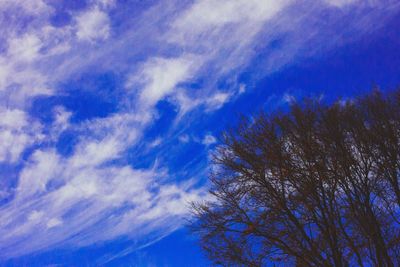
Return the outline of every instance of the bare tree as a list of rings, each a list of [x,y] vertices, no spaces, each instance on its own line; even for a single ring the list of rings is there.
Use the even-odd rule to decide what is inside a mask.
[[[338,266],[400,266],[400,91],[384,95],[377,90],[367,96],[345,103],[338,102],[332,105],[325,105],[319,101],[309,100],[292,106],[289,113],[261,114],[251,121],[245,119],[237,128],[224,134],[222,144],[214,155],[214,170],[211,174],[211,201],[193,204],[195,219],[193,229],[201,237],[201,244],[209,257],[215,264],[225,266]]]

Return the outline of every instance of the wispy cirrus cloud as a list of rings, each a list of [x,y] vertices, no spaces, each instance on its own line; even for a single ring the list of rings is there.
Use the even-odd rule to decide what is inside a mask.
[[[110,33],[110,22],[107,13],[106,13],[96,8],[93,9],[78,15],[76,19],[77,26],[77,30],[76,34],[79,40],[91,41],[95,41],[107,39]]]
[[[0,161],[3,162],[14,163],[18,161],[22,152],[23,152],[25,148],[43,139],[44,137],[41,133],[41,125],[37,123],[30,121],[25,112],[17,109],[5,109],[0,112],[1,119],[0,124],[0,140],[1,144],[0,151]]]
[[[249,89],[239,79],[242,72],[257,65],[256,80],[296,61],[299,57],[311,57],[351,41],[380,26],[396,12],[400,5],[394,1],[281,1],[263,0],[213,1],[209,0],[189,1],[160,1],[135,8],[140,5],[108,0],[88,1],[83,7],[66,9],[63,14],[47,1],[33,0],[29,1],[0,1],[2,39],[4,44],[0,49],[0,141],[4,144],[0,149],[0,160],[2,164],[18,166],[17,181],[10,182],[10,187],[0,191],[0,256],[4,259],[61,247],[75,248],[126,237],[139,242],[150,236],[155,240],[179,227],[187,213],[187,202],[206,197],[206,189],[198,185],[202,177],[174,173],[162,157],[169,152],[169,145],[174,142],[189,145],[193,138],[183,131],[190,128],[192,123],[213,113]],[[96,96],[93,101],[116,99],[112,111],[103,113],[100,107],[92,117],[86,117],[76,110],[66,108],[71,95],[87,91]],[[79,89],[73,92],[71,82],[83,76],[98,75],[110,72],[118,85],[111,88],[96,87],[88,89],[87,80],[79,84]],[[198,142],[204,151],[217,141],[209,129],[204,129]],[[135,159],[142,157],[142,143],[151,143],[147,148],[151,162],[150,166],[138,167]],[[175,113],[166,119],[168,127],[159,122],[165,111],[159,105],[164,102],[172,105]],[[50,110],[48,119],[29,111],[39,104]],[[168,128],[159,136],[149,136],[149,128]],[[336,16],[329,20],[318,16],[321,10]],[[207,153],[199,154],[202,162],[207,161]],[[63,23],[53,23],[62,14]],[[62,137],[72,132],[72,137],[65,141]],[[346,22],[346,29],[342,29],[340,20]],[[378,23],[370,23],[374,18],[381,18]],[[69,153],[64,153],[60,147],[66,146]],[[19,22],[7,20],[17,17]],[[58,99],[64,100],[53,104]]]
[[[136,240],[144,238],[155,231],[163,233],[173,230],[181,222],[179,218],[187,212],[183,203],[195,200],[201,192],[190,189],[190,184],[163,184],[163,178],[166,174],[153,170],[135,170],[127,166],[121,167],[114,166],[106,167],[99,166],[108,159],[99,157],[88,161],[87,157],[92,153],[89,148],[67,160],[59,156],[54,150],[36,151],[20,175],[20,180],[13,202],[2,207],[1,222],[2,243],[9,244],[2,249],[2,256],[16,256],[56,246],[79,247],[123,236],[127,236]],[[101,144],[107,146],[102,148],[109,154],[115,155],[114,148],[107,144]],[[26,243],[26,238],[32,241]]]

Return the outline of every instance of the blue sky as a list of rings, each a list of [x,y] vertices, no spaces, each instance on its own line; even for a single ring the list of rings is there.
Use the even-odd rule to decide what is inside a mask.
[[[239,114],[253,114],[261,110],[270,111],[286,108],[289,102],[306,97],[320,97],[328,103],[338,98],[349,99],[378,85],[384,90],[393,89],[400,84],[400,2],[393,0],[281,0],[199,0],[195,1],[177,0],[0,0],[0,266],[209,266],[196,241],[185,227],[189,215],[188,202],[207,200],[207,178],[211,154],[218,145],[218,137],[223,130],[235,125]]]

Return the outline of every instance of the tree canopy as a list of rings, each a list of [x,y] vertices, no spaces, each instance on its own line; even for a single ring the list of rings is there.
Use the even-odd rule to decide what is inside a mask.
[[[208,256],[215,264],[225,266],[306,266],[400,266],[400,186],[399,182],[400,152],[400,90],[384,94],[377,90],[367,95],[347,102],[339,101],[331,105],[325,104],[318,100],[307,100],[292,105],[290,111],[271,114],[262,113],[251,119],[245,119],[235,128],[223,134],[222,143],[214,155],[214,168],[210,175],[211,185],[211,201],[193,204],[195,219],[193,229],[200,236],[201,244]]]

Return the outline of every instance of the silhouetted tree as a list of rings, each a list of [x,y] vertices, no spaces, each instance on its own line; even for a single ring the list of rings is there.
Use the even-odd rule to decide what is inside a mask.
[[[307,100],[302,103],[293,104],[289,112],[270,115],[261,114],[252,120],[244,120],[237,128],[224,134],[222,144],[214,155],[214,167],[210,176],[212,187],[210,191],[213,200],[193,204],[195,219],[193,229],[201,237],[201,244],[209,257],[215,264],[225,266],[263,266],[271,264],[289,266],[400,266],[400,187],[399,183],[400,157],[400,91],[384,95],[377,90],[367,96],[351,101],[327,105],[315,100]]]

